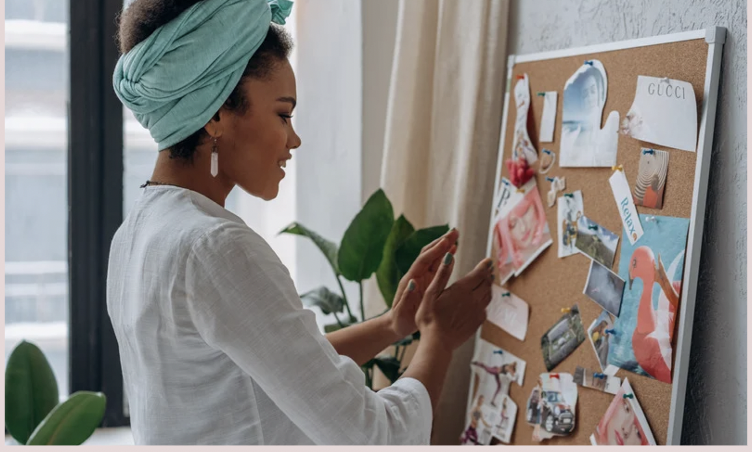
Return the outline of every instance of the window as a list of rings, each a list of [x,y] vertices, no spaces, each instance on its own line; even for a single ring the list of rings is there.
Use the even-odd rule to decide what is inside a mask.
[[[68,324],[67,203],[67,160],[68,42],[68,2],[63,0],[7,0],[5,12],[6,92],[6,176],[5,331],[5,360],[19,342],[25,339],[38,345],[46,355],[57,378],[61,399],[68,395]]]

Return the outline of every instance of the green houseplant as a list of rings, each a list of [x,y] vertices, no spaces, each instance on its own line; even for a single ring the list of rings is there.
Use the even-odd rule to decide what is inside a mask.
[[[106,400],[104,394],[86,391],[75,392],[66,400],[60,403],[57,382],[48,361],[41,350],[35,345],[23,340],[14,349],[7,362],[5,376],[5,426],[15,441],[23,445],[79,445],[86,441],[100,424],[104,415]]]
[[[317,306],[325,315],[333,314],[337,322],[323,327],[326,333],[366,320],[363,299],[363,282],[375,273],[378,285],[387,307],[391,308],[399,282],[421,252],[422,248],[449,230],[448,224],[416,230],[403,214],[395,219],[392,205],[383,190],[379,189],[368,200],[349,225],[339,245],[326,239],[299,223],[293,223],[282,230],[279,234],[291,234],[308,237],[324,255],[334,274],[340,290],[336,293],[323,285],[300,296],[306,306]],[[363,365],[367,386],[372,388],[374,366],[378,368],[393,383],[403,374],[402,363],[407,347],[420,336],[418,332],[394,343],[393,355],[380,355]],[[358,284],[360,297],[360,317],[355,317],[351,311],[343,285],[342,279]]]

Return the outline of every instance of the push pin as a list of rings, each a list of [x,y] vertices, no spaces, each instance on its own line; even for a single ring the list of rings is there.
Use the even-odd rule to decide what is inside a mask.
[[[536,92],[537,96],[541,96],[541,97],[545,96],[545,92],[537,92],[537,94]]]
[[[519,193],[525,193],[525,191],[522,187],[518,187],[520,188],[517,188],[516,192]]]
[[[596,225],[588,225],[588,229],[596,231],[598,230],[598,226]]]
[[[651,222],[657,222],[655,216],[650,215],[645,217],[645,220]]]
[[[546,181],[550,182],[554,182],[555,180],[554,178],[550,177],[546,177]]]
[[[583,62],[585,63],[584,64],[591,66],[593,66],[593,62],[591,60],[587,60]]]
[[[623,171],[623,166],[621,165],[617,165],[612,167],[612,171]]]
[[[553,374],[549,374],[549,377],[553,379],[554,378],[559,379],[560,381],[560,377],[558,373],[551,373]]]
[[[567,308],[569,307],[565,308],[561,308],[561,312],[563,313],[567,313],[571,312],[571,308]]]
[[[645,149],[644,151],[643,149],[643,154],[653,154],[654,156],[655,152],[653,149],[652,149]]]
[[[623,399],[633,399],[634,397],[634,395],[630,393],[631,394],[623,394]]]
[[[670,85],[670,79],[667,77],[663,77],[659,80],[662,82],[664,82]]]
[[[494,353],[492,354],[498,354],[500,355],[504,353],[503,350],[496,350],[492,352]]]
[[[613,329],[606,329],[605,332],[607,334],[611,334],[615,335],[616,333],[617,332]]]
[[[510,292],[507,292],[500,295],[503,297],[511,297],[511,293]]]
[[[569,198],[574,198],[574,194],[570,193],[566,193],[562,196]]]
[[[549,155],[552,155],[553,154],[551,150],[545,149],[543,149],[543,152]]]
[[[602,373],[594,373],[594,377],[600,379],[605,379],[606,377],[606,375]]]
[[[525,76],[523,75],[517,75],[516,79],[519,80],[524,80],[525,78]]]
[[[506,185],[510,185],[510,182],[508,180],[504,179],[502,182]]]

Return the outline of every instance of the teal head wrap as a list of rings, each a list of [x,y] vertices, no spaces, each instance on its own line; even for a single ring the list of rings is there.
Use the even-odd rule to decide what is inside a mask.
[[[205,126],[224,103],[238,83],[247,64],[265,38],[271,22],[283,25],[292,8],[292,0],[204,0],[192,6],[176,18],[158,29],[145,40],[118,59],[113,78],[114,90],[121,102],[132,111],[139,122],[150,131],[160,151],[178,143]]]

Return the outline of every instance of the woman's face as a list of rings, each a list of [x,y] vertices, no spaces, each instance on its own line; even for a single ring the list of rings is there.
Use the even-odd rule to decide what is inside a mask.
[[[531,245],[533,238],[534,232],[537,222],[537,218],[534,203],[529,203],[526,209],[521,214],[517,214],[513,211],[509,216],[509,222],[510,234],[514,242],[517,249],[524,249]]]
[[[609,420],[606,426],[606,431],[608,444],[617,445],[642,445],[642,437],[637,425],[635,415],[627,399],[623,399],[619,402],[619,406],[614,414]]]
[[[218,141],[218,157],[220,171],[249,194],[268,200],[275,198],[278,193],[280,182],[286,174],[282,168],[292,156],[290,150],[300,147],[301,141],[295,132],[290,118],[296,104],[296,86],[295,77],[290,62],[286,59],[277,63],[266,79],[245,79],[244,88],[249,107],[245,115],[240,115],[230,112],[224,112],[224,118],[220,115],[221,135]]]
[[[595,78],[591,75],[587,75],[583,83],[582,94],[583,104],[587,110],[596,110],[599,108],[598,89],[597,84]]]

